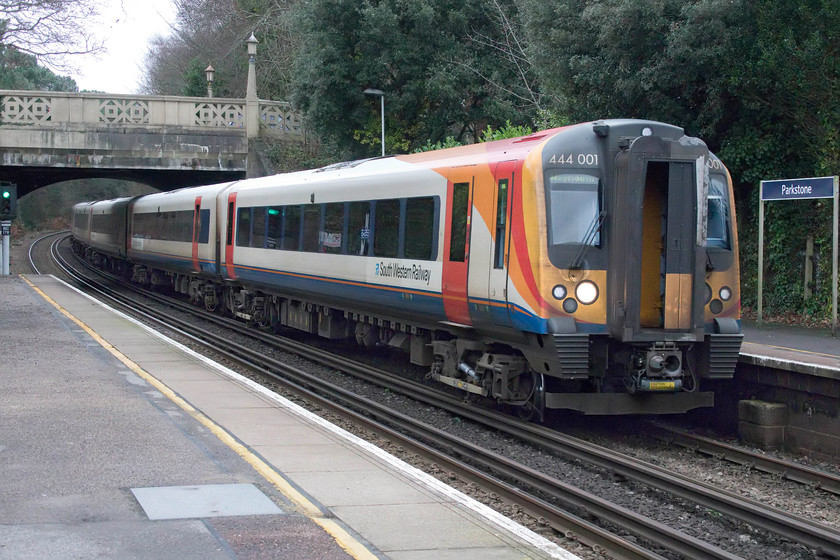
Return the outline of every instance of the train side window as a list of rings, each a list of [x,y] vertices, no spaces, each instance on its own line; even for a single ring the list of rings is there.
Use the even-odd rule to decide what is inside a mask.
[[[709,247],[717,247],[729,250],[731,247],[729,239],[730,220],[729,215],[728,190],[726,181],[724,177],[719,175],[711,175],[710,180],[707,207],[707,241],[706,245]]]
[[[467,225],[469,196],[469,183],[455,183],[453,186],[453,194],[451,208],[451,216],[450,249],[449,260],[453,262],[464,262],[466,258]]]
[[[374,235],[374,245],[373,250],[375,256],[386,257],[398,257],[401,212],[399,199],[393,199],[391,200],[381,200],[376,202],[375,207],[375,213],[373,233]]]
[[[300,247],[301,207],[299,206],[284,206],[283,225],[283,237],[282,248],[286,250],[299,251]]]
[[[250,246],[258,248],[265,248],[266,244],[266,229],[267,225],[266,218],[267,207],[254,207],[252,215],[252,221],[253,223],[251,237],[251,244]]]
[[[198,239],[198,243],[205,244],[209,242],[210,216],[210,209],[202,209],[200,212],[200,233]]]
[[[496,231],[495,242],[494,268],[501,269],[504,267],[504,261],[506,237],[506,223],[507,211],[508,189],[508,179],[500,179],[498,183],[497,198]]]
[[[318,252],[320,245],[321,217],[321,204],[309,204],[304,206],[303,223],[303,251],[310,252]]]
[[[561,172],[548,177],[549,195],[550,243],[554,245],[563,244],[583,244],[587,237],[597,226],[600,212],[599,178],[588,174]],[[589,241],[589,245],[600,246],[600,232],[596,231]]]
[[[348,237],[347,250],[348,254],[359,255],[364,256],[368,255],[370,243],[370,235],[371,203],[367,201],[355,201],[350,203],[349,207],[348,224]]]
[[[240,207],[238,210],[237,222],[236,245],[242,247],[248,247],[252,246],[251,239],[251,228],[253,207]]]
[[[268,207],[267,210],[268,217],[267,232],[266,247],[272,249],[279,249],[282,236],[282,231],[283,207]]]
[[[345,203],[330,203],[324,205],[324,227],[320,234],[320,240],[322,252],[326,253],[339,254],[342,252],[342,247],[344,236],[344,225]]]
[[[406,201],[405,237],[404,248],[404,258],[412,259],[431,260],[433,255],[434,241],[435,211],[435,199],[430,197],[412,198]]]

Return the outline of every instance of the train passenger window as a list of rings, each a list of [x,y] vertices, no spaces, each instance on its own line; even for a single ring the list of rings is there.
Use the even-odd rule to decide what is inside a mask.
[[[304,206],[303,223],[303,251],[310,252],[318,252],[320,247],[321,215],[321,204],[309,204]]]
[[[404,258],[413,259],[431,260],[433,251],[435,216],[435,199],[430,197],[407,199],[406,204],[405,235]]]
[[[272,249],[279,249],[281,244],[283,209],[282,207],[267,207],[268,221],[268,227],[267,232],[266,247]]]
[[[283,223],[283,235],[282,248],[286,250],[291,250],[296,251],[300,250],[301,206],[284,206]]]
[[[258,248],[265,248],[266,244],[266,229],[267,225],[266,220],[267,207],[255,207],[253,210],[252,219],[253,223],[251,237],[251,246]]]
[[[707,207],[707,246],[727,249],[731,249],[729,238],[729,216],[727,184],[725,178],[719,175],[711,175],[710,180]]]
[[[236,246],[244,247],[248,247],[252,246],[251,239],[251,230],[252,214],[253,208],[249,207],[245,208],[241,207],[238,210],[237,223]]]
[[[349,207],[348,224],[348,235],[347,252],[348,254],[365,256],[368,255],[370,242],[370,221],[371,215],[370,202],[364,202],[356,201],[350,203]]]
[[[549,197],[549,220],[550,244],[583,244],[590,235],[589,244],[595,246],[600,245],[600,232],[595,229],[598,225],[600,212],[599,179],[591,175],[579,173],[558,172],[548,177]]]
[[[495,241],[494,268],[501,269],[504,267],[504,261],[506,237],[506,225],[508,190],[508,179],[500,179],[498,183],[497,198],[496,231]]]
[[[200,232],[198,238],[198,243],[205,244],[209,242],[210,216],[210,209],[202,209],[200,212]]]
[[[344,225],[345,203],[331,203],[324,205],[324,227],[320,234],[320,242],[322,252],[327,253],[338,254],[342,253],[342,247],[344,236]]]
[[[375,206],[374,237],[374,255],[382,257],[398,257],[400,226],[400,216],[401,212],[399,199],[377,201]]]
[[[453,194],[451,208],[452,221],[451,225],[450,240],[450,249],[449,260],[455,262],[464,262],[466,258],[466,249],[469,195],[469,189],[470,183],[455,183],[453,187]]]

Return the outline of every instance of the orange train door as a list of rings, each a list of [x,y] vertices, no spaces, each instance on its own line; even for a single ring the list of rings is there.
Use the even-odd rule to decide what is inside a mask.
[[[472,325],[467,292],[469,265],[470,235],[472,212],[472,201],[474,178],[471,173],[469,176],[450,178],[447,187],[447,199],[448,203],[444,246],[442,280],[442,293],[444,308],[447,318],[450,322],[466,325]]]
[[[200,219],[201,201],[202,196],[198,196],[195,200],[193,221],[192,240],[192,258],[193,270],[196,272],[200,272],[200,266],[198,258],[198,244],[200,236],[201,223]]]

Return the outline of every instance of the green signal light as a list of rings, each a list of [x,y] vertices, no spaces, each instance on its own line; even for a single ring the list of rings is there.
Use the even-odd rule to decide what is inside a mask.
[[[10,191],[3,191],[2,196],[5,200],[6,199],[10,198],[11,194]]]

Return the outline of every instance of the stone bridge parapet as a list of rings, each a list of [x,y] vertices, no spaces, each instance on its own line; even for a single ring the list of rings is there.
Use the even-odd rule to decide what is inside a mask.
[[[59,181],[89,177],[106,177],[135,180],[164,189],[245,177],[250,139],[262,134],[304,140],[304,132],[297,115],[287,103],[261,100],[254,104],[242,99],[204,98],[0,90],[0,179],[18,183],[20,196],[36,188]],[[249,111],[259,111],[257,115],[249,118]]]

